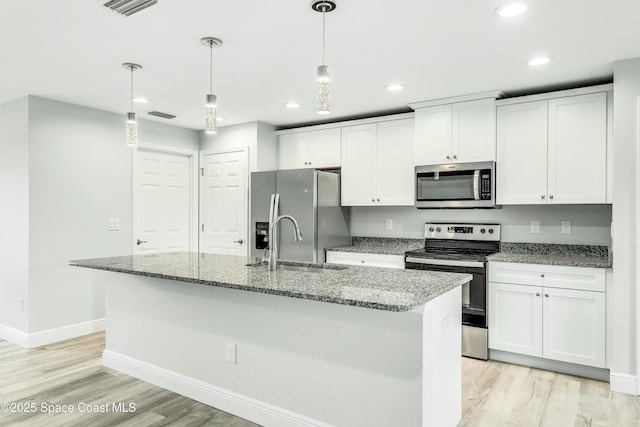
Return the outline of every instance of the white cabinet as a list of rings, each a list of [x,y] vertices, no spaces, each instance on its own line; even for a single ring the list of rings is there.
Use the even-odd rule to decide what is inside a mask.
[[[415,115],[415,165],[422,165],[439,164],[451,162],[465,162],[492,161],[496,159],[495,108],[495,98],[484,99],[420,108],[416,108]]]
[[[353,206],[414,205],[413,119],[400,119],[343,127],[342,132],[342,151],[341,198],[343,206]]]
[[[328,250],[326,253],[326,262],[334,264],[355,265],[363,266],[380,267],[400,269],[404,269],[404,256],[400,255],[363,253],[353,252],[341,252]]]
[[[497,204],[572,204],[607,203],[607,92],[587,94],[497,106]]]
[[[340,167],[341,161],[340,162],[341,151],[340,147],[341,141],[341,131],[339,127],[334,128],[322,129],[300,132],[280,134],[278,146],[278,169],[317,168],[329,168]]]
[[[532,356],[601,368],[605,367],[605,269],[489,262],[489,300],[488,309],[489,331],[489,348]]]

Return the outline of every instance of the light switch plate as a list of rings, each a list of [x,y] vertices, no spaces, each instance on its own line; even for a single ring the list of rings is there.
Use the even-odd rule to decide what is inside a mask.
[[[567,220],[563,220],[562,222],[561,220],[561,234],[567,234],[567,235],[572,233],[572,226],[571,221]]]
[[[120,227],[119,226],[119,218],[109,218],[108,221],[108,231],[119,231]]]
[[[538,221],[530,221],[530,233],[535,234],[539,234],[540,232],[540,222]]]

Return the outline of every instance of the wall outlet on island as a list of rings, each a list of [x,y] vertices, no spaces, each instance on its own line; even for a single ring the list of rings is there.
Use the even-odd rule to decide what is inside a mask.
[[[388,230],[392,230],[393,228],[393,220],[391,219],[386,219],[385,222],[385,229]]]
[[[530,233],[535,234],[539,234],[540,232],[540,222],[538,221],[530,221]]]
[[[236,345],[237,344],[228,342],[226,343],[225,352],[225,358],[226,362],[233,364],[236,364]]]
[[[571,221],[569,220],[563,220],[562,222],[561,220],[561,225],[560,230],[561,228],[561,234],[571,234],[572,232],[572,228]]]

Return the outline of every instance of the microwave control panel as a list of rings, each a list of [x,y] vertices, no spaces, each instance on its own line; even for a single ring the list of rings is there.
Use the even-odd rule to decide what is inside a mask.
[[[480,181],[479,186],[480,192],[479,196],[480,200],[492,200],[492,193],[491,170],[480,170]]]

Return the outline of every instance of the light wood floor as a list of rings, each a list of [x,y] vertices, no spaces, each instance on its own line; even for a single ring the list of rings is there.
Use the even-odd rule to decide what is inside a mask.
[[[101,366],[101,354],[104,347],[104,334],[100,333],[36,349],[26,350],[0,339],[0,402],[34,402],[39,409],[34,413],[9,414],[0,412],[0,426],[173,426],[208,426],[241,427],[258,426],[253,423]],[[463,418],[458,427],[539,427],[587,426],[640,427],[640,397],[610,392],[606,383],[491,361],[486,362],[462,358],[463,376]],[[73,404],[76,408],[79,402],[96,404],[121,402],[135,402],[137,411],[128,413],[57,413],[52,415],[41,412],[41,403],[46,402],[53,405]]]

